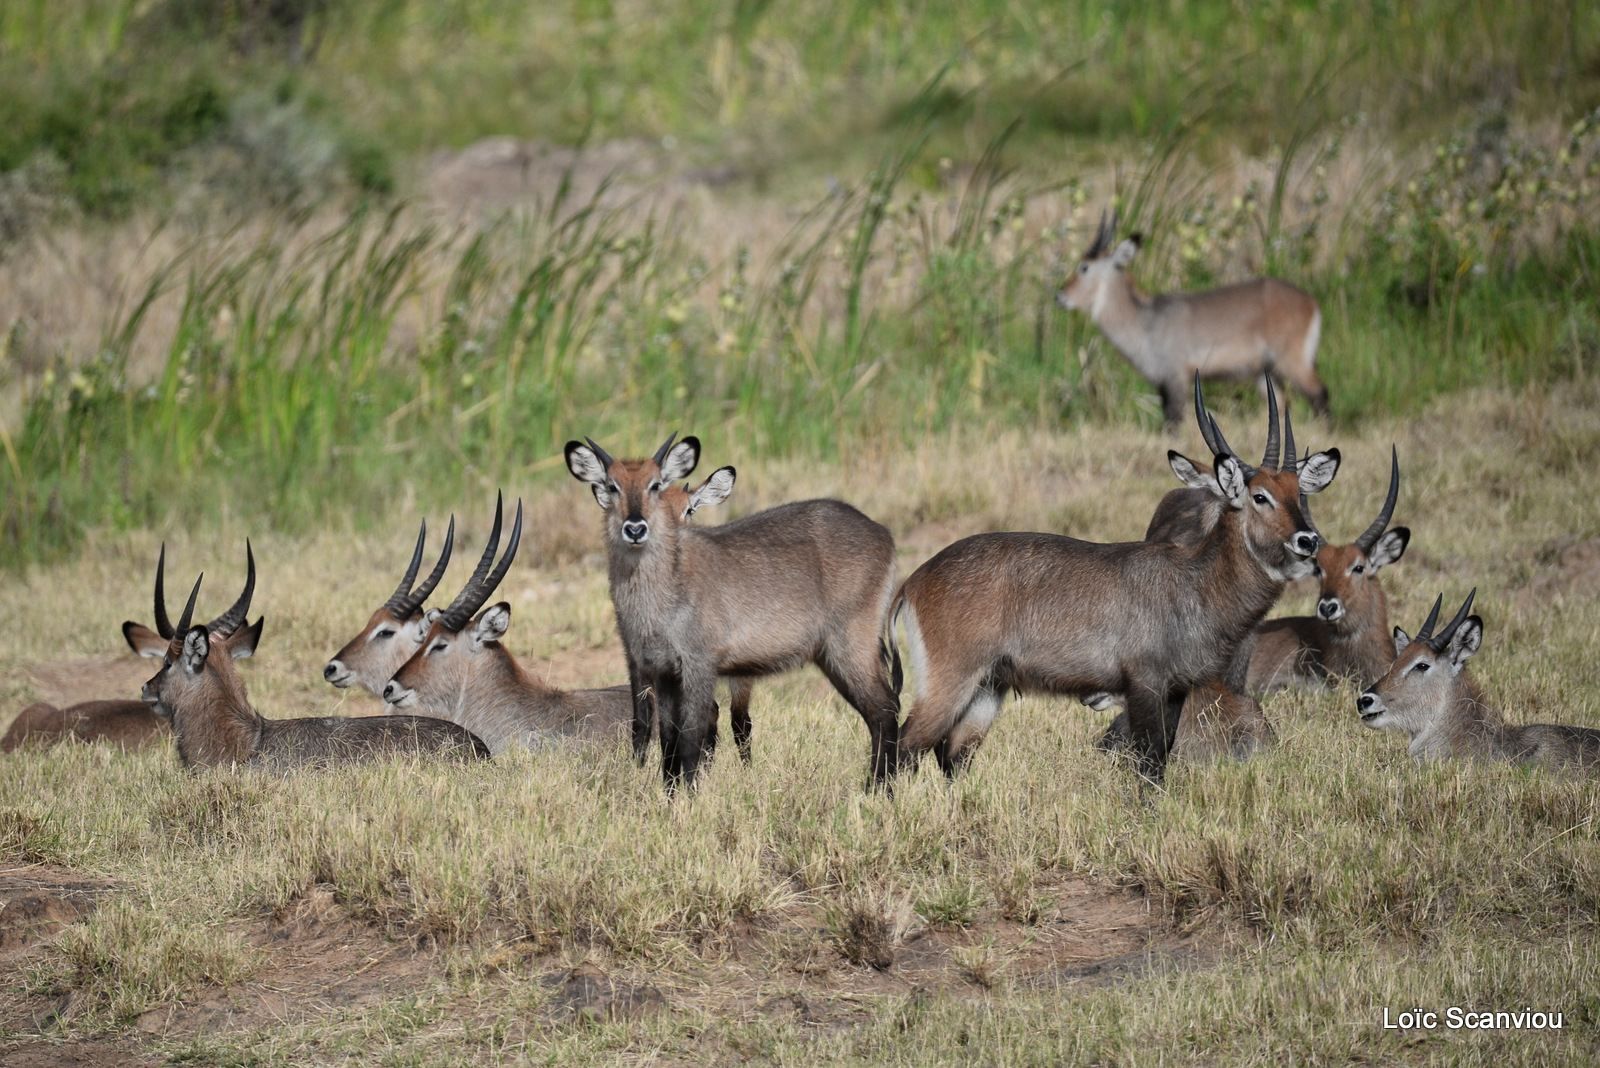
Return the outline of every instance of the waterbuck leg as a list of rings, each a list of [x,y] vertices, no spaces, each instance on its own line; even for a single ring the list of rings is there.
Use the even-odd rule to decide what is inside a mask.
[[[752,725],[749,715],[749,707],[753,686],[752,680],[741,678],[729,679],[730,717],[733,736],[741,758],[746,765],[750,764],[752,759],[751,748]]]
[[[1135,682],[1129,688],[1127,695],[1127,707],[1132,746],[1139,759],[1142,771],[1153,778],[1158,776],[1173,742],[1187,691],[1182,689],[1168,694],[1155,687]]]
[[[657,696],[651,683],[630,657],[628,665],[633,702],[633,719],[632,740],[634,760],[641,766],[646,762],[652,728],[657,718]]]
[[[876,647],[869,646],[866,657],[857,657],[858,663],[837,666],[828,656],[818,658],[817,665],[845,699],[862,717],[868,728],[871,741],[871,771],[874,784],[883,785],[897,770],[899,759],[899,698],[890,685],[878,656]]]
[[[662,674],[655,682],[658,728],[661,751],[662,771],[664,782],[669,792],[675,789],[682,778],[680,723],[683,700],[682,684],[679,676]]]
[[[1162,404],[1165,422],[1165,430],[1170,434],[1176,434],[1180,431],[1186,416],[1185,406],[1186,394],[1181,382],[1176,386],[1170,383],[1161,383],[1157,386]]]
[[[713,703],[705,731],[705,736],[702,748],[702,758],[708,762],[713,758],[718,743],[719,733],[720,705]]]

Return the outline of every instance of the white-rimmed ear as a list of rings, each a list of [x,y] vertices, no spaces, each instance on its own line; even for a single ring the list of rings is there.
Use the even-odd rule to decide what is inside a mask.
[[[1230,456],[1217,457],[1214,468],[1214,472],[1219,494],[1232,508],[1242,509],[1248,496],[1248,480],[1242,464],[1237,458]]]
[[[168,640],[160,637],[158,633],[143,625],[133,621],[126,621],[122,626],[125,639],[132,650],[144,658],[160,658],[164,656],[169,645]]]
[[[469,636],[475,647],[480,647],[490,641],[498,641],[508,630],[511,614],[511,607],[508,602],[499,602],[484,610],[474,622]]]
[[[687,477],[697,466],[700,453],[700,443],[696,437],[690,436],[674,445],[662,462],[660,480],[665,485]]]
[[[1334,479],[1340,463],[1340,454],[1338,448],[1332,448],[1326,451],[1313,454],[1300,463],[1298,477],[1300,493],[1313,494],[1326,488]]]
[[[408,636],[415,642],[420,644],[425,638],[434,621],[443,613],[439,608],[432,608],[423,613],[414,616],[404,624]]]
[[[596,500],[602,509],[609,509],[612,502],[612,495],[608,488],[610,482],[605,466],[588,445],[571,440],[565,447],[565,459],[570,472],[578,480],[590,485]]]
[[[1446,655],[1453,675],[1459,674],[1467,660],[1471,658],[1481,647],[1482,635],[1482,619],[1474,614],[1468,617],[1460,626],[1452,637],[1446,649]]]
[[[1214,476],[1201,470],[1192,460],[1173,450],[1168,450],[1169,465],[1180,481],[1190,488],[1207,490],[1221,497],[1221,490]]]
[[[1396,656],[1398,657],[1411,643],[1411,638],[1403,628],[1396,626],[1393,630],[1393,642]]]
[[[191,628],[185,636],[180,656],[184,670],[191,675],[200,673],[203,669],[210,650],[209,636],[203,626],[197,626]]]
[[[1403,555],[1409,542],[1410,532],[1408,528],[1403,526],[1393,528],[1384,534],[1374,547],[1368,558],[1369,565],[1374,570],[1387,566],[1399,560]]]
[[[244,628],[237,632],[227,640],[227,648],[232,659],[237,660],[247,659],[253,655],[257,648],[261,636],[264,620],[264,616],[257,619],[255,623]]]
[[[735,467],[726,466],[713,472],[702,485],[691,492],[682,517],[686,520],[702,507],[714,507],[724,502],[731,493],[736,477]]]
[[[1126,267],[1135,257],[1140,247],[1140,237],[1132,236],[1118,244],[1110,258],[1113,265],[1119,268]]]

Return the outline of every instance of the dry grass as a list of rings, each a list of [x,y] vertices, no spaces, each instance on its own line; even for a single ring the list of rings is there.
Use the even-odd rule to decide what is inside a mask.
[[[1264,703],[1281,745],[1245,765],[1175,768],[1157,792],[1091,749],[1103,718],[1073,703],[1030,699],[1010,704],[968,776],[951,786],[929,766],[888,798],[865,792],[865,731],[811,672],[758,690],[754,767],[719,759],[694,795],[665,803],[657,774],[614,752],[514,754],[478,768],[409,762],[283,777],[182,774],[168,751],[129,756],[77,746],[0,761],[0,841],[12,855],[113,879],[111,899],[6,984],[0,1008],[74,991],[51,1035],[114,1032],[153,1008],[255,998],[282,988],[273,943],[250,933],[315,901],[374,962],[400,947],[435,946],[409,981],[330,1011],[250,1016],[248,1024],[119,1037],[202,1063],[836,1062],[893,1064],[1382,1061],[1520,1064],[1587,1063],[1600,1042],[1598,783],[1498,767],[1413,765],[1400,738],[1360,730],[1350,690],[1278,693]],[[1511,719],[1600,725],[1592,666],[1600,656],[1600,600],[1586,554],[1564,550],[1600,535],[1600,394],[1590,385],[1561,394],[1458,396],[1411,425],[1372,425],[1336,440],[1347,460],[1335,487],[1315,501],[1318,524],[1334,538],[1359,532],[1381,501],[1389,441],[1398,442],[1405,482],[1396,519],[1415,531],[1407,558],[1385,575],[1396,621],[1413,628],[1435,596],[1478,587],[1487,643],[1472,667]],[[1095,539],[1135,538],[1170,479],[1161,439],[1135,430],[1099,427],[1035,437],[1012,431],[942,435],[910,453],[852,455],[840,466],[743,462],[733,514],[813,494],[840,494],[891,525],[902,545],[904,570],[959,535],[996,528],[1064,529]],[[402,500],[383,539],[329,528],[308,538],[255,538],[266,636],[244,673],[258,707],[275,716],[376,710],[321,683],[320,666],[391,589],[418,517]],[[0,612],[14,624],[0,648],[0,708],[25,702],[29,664],[107,654],[123,617],[146,618],[156,537],[148,534],[93,540],[73,563],[29,571],[0,585]],[[602,569],[595,558],[517,567],[508,579],[512,649],[570,683],[620,680]],[[1154,950],[1092,976],[1032,960],[1075,912],[1065,881],[1147,894]],[[665,1013],[558,1023],[549,968],[586,960],[666,992]],[[1401,1034],[1380,1028],[1381,1010],[1454,1005],[1563,1011],[1561,1033]],[[558,560],[597,542],[598,513],[578,486],[507,486],[531,499],[536,560]],[[225,522],[216,536],[167,538],[175,575],[207,570],[203,612],[239,582],[245,531]],[[950,961],[924,988],[904,980],[926,945]],[[478,492],[458,506],[472,542],[480,539],[488,501]],[[1224,425],[1237,445],[1260,438],[1230,413]],[[1280,611],[1307,611],[1311,591],[1295,590]],[[36,1029],[13,1012],[4,1027]]]

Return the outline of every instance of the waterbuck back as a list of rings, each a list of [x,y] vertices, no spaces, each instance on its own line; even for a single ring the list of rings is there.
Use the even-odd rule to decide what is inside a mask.
[[[666,490],[692,472],[699,460],[700,442],[692,436],[675,445],[671,437],[649,460],[616,461],[595,443],[568,442],[565,455],[572,475],[589,485],[604,512],[610,588],[628,664],[634,701],[634,751],[639,761],[645,758],[652,716],[658,721],[664,779],[670,785],[693,781],[715,709],[715,678],[751,679],[815,663],[866,722],[872,739],[872,771],[876,781],[886,780],[896,761],[899,705],[892,652],[884,642],[886,616],[895,578],[894,543],[889,531],[849,505],[832,499],[785,504],[714,528],[692,527]],[[735,470],[724,466],[689,496],[694,509],[721,503],[733,489]]]
[[[1221,447],[1209,476],[1177,452],[1168,452],[1173,470],[1188,486],[1214,493],[1225,506],[1216,525],[1191,547],[1167,542],[1096,544],[1048,533],[978,534],[947,547],[919,568],[903,585],[895,611],[905,619],[916,677],[916,700],[901,731],[907,753],[933,749],[948,774],[964,763],[988,731],[1008,690],[1082,696],[1096,692],[1126,694],[1133,743],[1147,771],[1158,772],[1173,741],[1185,699],[1197,682],[1224,677],[1234,655],[1289,581],[1311,574],[1320,539],[1306,518],[1300,500],[1330,484],[1340,463],[1337,450],[1316,453],[1285,469],[1249,468],[1229,449],[1201,404],[1199,411]]]
[[[1357,699],[1357,709],[1364,727],[1402,731],[1410,738],[1409,751],[1419,762],[1455,758],[1510,762],[1559,769],[1574,769],[1588,776],[1600,775],[1600,730],[1559,724],[1507,725],[1469,674],[1465,664],[1482,647],[1483,619],[1469,613],[1476,590],[1472,591],[1445,630],[1433,635],[1442,603],[1441,595],[1414,640],[1397,626],[1393,635],[1396,658],[1386,673]]]
[[[1141,246],[1141,236],[1135,233],[1119,244],[1115,242],[1115,220],[1103,217],[1095,239],[1056,299],[1062,308],[1084,311],[1139,373],[1160,392],[1168,426],[1175,429],[1182,420],[1186,387],[1192,378],[1243,380],[1277,376],[1305,395],[1319,415],[1328,416],[1328,391],[1314,369],[1323,318],[1314,297],[1278,279],[1256,279],[1207,291],[1147,296],[1134,286],[1126,270]]]

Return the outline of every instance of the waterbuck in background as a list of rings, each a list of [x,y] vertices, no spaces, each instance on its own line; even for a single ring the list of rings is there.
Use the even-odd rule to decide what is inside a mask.
[[[426,541],[426,521],[422,522],[412,559],[400,583],[388,600],[374,612],[362,630],[343,647],[325,667],[324,678],[335,687],[344,688],[357,684],[380,698],[389,679],[421,646],[436,613],[424,613],[421,607],[440,581],[452,554],[455,523],[452,515],[440,556],[432,571],[420,586],[412,586],[421,565]]]
[[[1386,597],[1376,572],[1402,558],[1411,534],[1405,526],[1388,529],[1398,497],[1400,478],[1397,453],[1392,447],[1389,489],[1377,518],[1349,545],[1325,545],[1319,550],[1320,590],[1315,617],[1286,617],[1264,621],[1257,629],[1247,680],[1250,691],[1258,694],[1302,682],[1322,682],[1334,677],[1351,677],[1365,688],[1386,672],[1393,659]]]
[[[1212,424],[1220,447],[1210,476],[1177,452],[1167,454],[1175,474],[1189,486],[1213,493],[1225,505],[1216,524],[1192,547],[1164,542],[1097,544],[1046,533],[991,533],[968,537],[940,551],[907,579],[895,604],[895,616],[904,615],[916,676],[916,700],[902,728],[901,741],[907,754],[933,748],[947,775],[966,763],[992,723],[1008,690],[1081,696],[1096,692],[1125,694],[1133,744],[1147,773],[1158,773],[1173,742],[1183,704],[1197,682],[1223,678],[1241,644],[1278,598],[1287,582],[1312,574],[1320,538],[1303,514],[1302,496],[1325,489],[1338,471],[1338,450],[1316,453],[1285,469],[1249,469],[1226,445]]]
[[[1323,318],[1314,297],[1276,278],[1256,279],[1207,291],[1146,296],[1135,287],[1125,270],[1142,245],[1139,233],[1113,246],[1116,221],[1103,215],[1095,238],[1057,299],[1062,308],[1083,311],[1161,396],[1169,430],[1175,430],[1183,417],[1184,393],[1191,377],[1240,380],[1277,375],[1308,397],[1318,415],[1328,416],[1328,391],[1314,369]]]
[[[447,719],[473,732],[495,755],[516,744],[534,748],[560,739],[621,740],[633,718],[633,700],[627,687],[564,692],[551,688],[523,668],[499,641],[510,626],[511,606],[506,602],[495,603],[473,618],[506,575],[518,549],[522,530],[522,507],[519,501],[506,553],[495,563],[502,526],[502,507],[498,498],[495,520],[481,560],[457,597],[443,610],[435,614],[419,650],[402,665],[383,688],[382,697],[395,709],[406,709]]]
[[[11,752],[23,747],[44,747],[71,738],[86,743],[107,742],[129,752],[165,740],[169,732],[167,724],[142,700],[105,699],[82,702],[62,708],[41,701],[28,705],[12,720],[0,742],[0,752]],[[123,635],[131,649],[141,657],[159,658],[165,654],[169,640],[134,620],[122,624]],[[155,618],[158,626],[170,630],[158,587]]]
[[[406,716],[356,718],[332,717],[273,720],[263,718],[250,706],[244,684],[232,662],[255,653],[264,620],[243,627],[254,588],[255,566],[247,542],[248,578],[243,591],[232,607],[209,623],[190,626],[201,580],[196,581],[178,625],[172,631],[160,671],[143,686],[143,698],[171,724],[180,760],[190,770],[223,766],[253,766],[280,770],[293,766],[363,759],[403,753],[439,752],[462,756],[488,757],[487,747],[463,728],[443,720]],[[164,568],[158,565],[157,590],[161,589]]]
[[[871,737],[873,778],[881,783],[894,771],[898,750],[898,661],[883,635],[895,578],[895,551],[889,530],[837,499],[789,503],[713,528],[689,527],[683,509],[672,507],[666,490],[695,470],[701,452],[698,438],[669,439],[649,459],[618,461],[593,442],[568,442],[564,454],[573,477],[589,485],[604,514],[610,588],[628,664],[634,704],[633,753],[642,763],[647,753],[652,712],[659,722],[663,774],[669,788],[694,781],[714,711],[716,677],[757,678],[814,663],[866,722]],[[737,477],[732,467],[719,468],[689,498],[694,508],[714,506],[727,498]]]
[[[1396,657],[1386,673],[1356,700],[1362,724],[1370,728],[1402,731],[1410,737],[1409,753],[1421,762],[1453,757],[1536,765],[1554,768],[1576,766],[1589,775],[1600,774],[1600,730],[1555,724],[1508,726],[1464,668],[1482,644],[1482,618],[1468,614],[1475,595],[1474,588],[1447,627],[1436,636],[1432,633],[1442,605],[1441,594],[1414,640],[1397,626],[1393,636]]]

